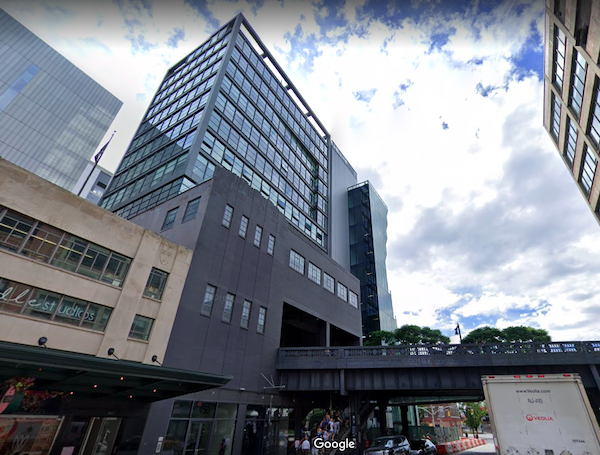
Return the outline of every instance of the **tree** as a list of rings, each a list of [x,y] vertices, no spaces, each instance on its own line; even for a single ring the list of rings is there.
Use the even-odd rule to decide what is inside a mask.
[[[384,342],[388,344],[395,344],[395,338],[393,333],[388,331],[373,331],[369,336],[364,343],[365,346],[381,346]]]
[[[479,343],[492,343],[503,342],[504,338],[501,330],[489,326],[485,326],[476,329],[470,332],[467,336],[463,338],[462,342],[466,344]]]
[[[450,339],[442,334],[440,330],[434,329],[427,327],[421,327],[414,325],[403,325],[403,326],[395,330],[394,334],[397,344],[403,345],[410,344],[426,344],[449,343]]]
[[[526,343],[527,342],[550,342],[551,338],[546,330],[523,326],[515,326],[511,327],[508,327],[502,331],[506,342]]]
[[[461,403],[460,408],[463,412],[465,416],[465,421],[466,425],[472,429],[475,435],[478,435],[478,429],[480,426],[484,417],[487,415],[487,410],[485,406],[485,402],[476,402],[474,403]]]
[[[551,338],[546,330],[523,326],[512,326],[502,330],[487,326],[483,326],[472,331],[463,339],[463,343],[469,344],[472,343],[516,343],[539,342],[550,342]]]

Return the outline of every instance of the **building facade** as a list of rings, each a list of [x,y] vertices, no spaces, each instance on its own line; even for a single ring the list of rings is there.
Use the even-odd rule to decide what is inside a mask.
[[[81,176],[80,176],[73,189],[73,193],[77,194],[95,204],[99,203],[113,175],[113,173],[101,167],[96,165],[92,162],[88,162]]]
[[[276,362],[279,347],[360,345],[361,332],[359,300],[360,285],[358,279],[325,254],[322,249],[294,227],[279,210],[244,180],[219,167],[211,179],[152,209],[136,216],[131,220],[193,250],[194,254],[163,365],[174,368],[198,370],[234,377],[228,385],[220,389],[153,405],[139,453],[154,453],[159,438],[163,438],[165,454],[184,446],[206,453],[217,453],[222,440],[231,441],[226,453],[286,453],[288,440],[299,434],[307,413],[319,404],[305,403],[302,397],[285,393],[278,381]],[[330,406],[330,398],[342,409],[348,404],[324,395],[321,407]]]
[[[0,70],[0,157],[13,163],[70,191],[74,189],[75,185],[122,105],[118,99],[0,8],[0,59],[2,63]]]
[[[0,449],[4,454],[7,446],[20,447],[24,452],[57,454],[73,449],[73,453],[91,453],[94,446],[106,444],[109,453],[125,453],[133,440],[140,439],[150,402],[225,384],[229,377],[161,368],[157,364],[163,362],[193,255],[191,250],[121,218],[5,160],[0,159],[0,397]]]
[[[386,248],[387,240],[387,207],[381,198],[370,183],[366,181],[348,189],[348,199],[350,243],[350,261],[352,273],[361,281],[361,309],[362,315],[363,337],[368,337],[372,332],[381,330],[388,331],[394,331],[397,327],[393,311],[391,295],[388,288],[386,262],[387,252]]]
[[[545,48],[544,65],[544,125],[598,222],[600,222],[600,181],[597,170],[600,142],[600,0],[546,0]]]

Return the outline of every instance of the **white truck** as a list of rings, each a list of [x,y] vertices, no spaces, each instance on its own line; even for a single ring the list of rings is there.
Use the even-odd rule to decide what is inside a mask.
[[[600,455],[600,430],[581,380],[578,374],[529,374],[525,375],[508,375],[482,376],[482,382],[497,452],[502,455]]]

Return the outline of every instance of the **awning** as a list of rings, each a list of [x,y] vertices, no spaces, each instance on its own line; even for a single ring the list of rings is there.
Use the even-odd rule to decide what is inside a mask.
[[[233,377],[228,376],[177,369],[122,360],[105,359],[89,355],[32,346],[0,342],[0,383],[12,378],[25,377],[35,378],[35,383],[31,390],[46,390],[52,392],[66,392],[76,398],[141,402],[148,403],[222,386],[228,383]]]

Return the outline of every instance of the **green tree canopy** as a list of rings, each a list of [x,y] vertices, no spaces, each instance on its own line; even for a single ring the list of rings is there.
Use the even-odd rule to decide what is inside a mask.
[[[459,407],[465,415],[465,423],[473,430],[474,434],[478,434],[478,429],[487,413],[485,402],[475,402],[473,403],[460,403]]]
[[[502,332],[506,342],[550,342],[551,338],[546,330],[523,326],[514,326],[506,328]]]
[[[384,342],[387,344],[396,344],[395,338],[393,333],[388,331],[373,331],[369,336],[364,343],[365,346],[381,346]]]
[[[487,326],[483,326],[472,331],[463,339],[463,343],[469,344],[472,343],[495,343],[528,342],[550,342],[551,338],[546,330],[523,326],[516,326],[508,327],[503,330]]]
[[[504,338],[501,330],[489,326],[485,326],[476,329],[470,332],[467,336],[463,338],[462,342],[467,344],[476,343],[492,343],[503,342]]]
[[[383,331],[376,331],[372,332],[364,343],[365,346],[379,346],[384,342],[389,345],[433,344],[442,343],[449,343],[450,339],[442,334],[440,330],[435,330],[428,327],[421,327],[414,325],[404,325],[393,332]]]

